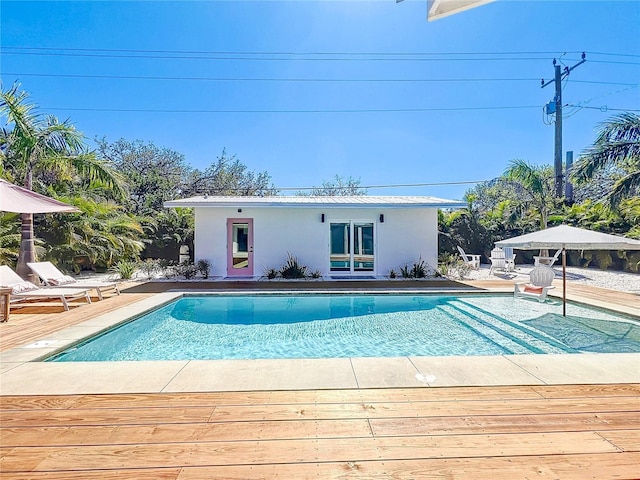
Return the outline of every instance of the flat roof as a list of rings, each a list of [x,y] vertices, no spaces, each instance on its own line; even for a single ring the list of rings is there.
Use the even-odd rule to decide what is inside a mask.
[[[308,207],[340,208],[353,207],[400,208],[462,208],[466,206],[465,202],[428,196],[267,196],[263,197],[253,196],[198,196],[183,199],[179,199],[165,202],[164,207],[297,207],[301,208]]]

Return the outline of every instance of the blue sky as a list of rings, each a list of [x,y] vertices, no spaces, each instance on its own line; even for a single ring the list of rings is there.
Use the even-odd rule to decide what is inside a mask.
[[[253,170],[269,172],[276,187],[314,186],[337,175],[359,179],[362,185],[439,183],[487,180],[501,175],[511,159],[521,158],[535,164],[552,164],[554,131],[542,109],[553,97],[553,84],[541,90],[539,80],[553,78],[552,58],[561,58],[568,67],[576,64],[584,50],[588,61],[574,70],[564,84],[563,98],[565,105],[564,149],[579,153],[593,142],[597,126],[621,110],[640,110],[640,1],[499,1],[432,22],[426,22],[426,1],[301,1],[101,2],[1,2],[1,78],[4,89],[18,80],[44,112],[69,119],[89,137],[140,139],[180,151],[193,167],[206,168],[225,148]],[[469,185],[369,189],[369,194],[420,195],[461,198]]]

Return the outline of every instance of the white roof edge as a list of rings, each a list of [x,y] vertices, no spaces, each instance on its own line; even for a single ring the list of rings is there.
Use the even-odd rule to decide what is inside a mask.
[[[467,202],[424,196],[367,196],[345,197],[285,197],[281,196],[267,197],[215,197],[210,196],[206,197],[195,197],[164,202],[164,208],[189,207],[220,208],[225,207],[254,207],[258,208],[271,207],[312,208],[419,208],[423,207],[438,208],[461,208],[466,206]]]

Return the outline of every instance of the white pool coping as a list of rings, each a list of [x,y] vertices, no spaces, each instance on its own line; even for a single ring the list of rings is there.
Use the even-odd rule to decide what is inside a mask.
[[[426,357],[373,357],[359,358],[222,360],[123,361],[119,362],[42,362],[36,361],[62,350],[85,338],[170,302],[190,292],[184,291],[158,294],[136,303],[88,320],[27,344],[0,353],[0,395],[30,395],[189,392],[322,389],[343,389],[457,386],[584,384],[640,383],[640,353],[592,353],[570,354]],[[214,294],[249,293],[245,290],[241,292],[218,292]],[[291,293],[270,291],[263,294]]]

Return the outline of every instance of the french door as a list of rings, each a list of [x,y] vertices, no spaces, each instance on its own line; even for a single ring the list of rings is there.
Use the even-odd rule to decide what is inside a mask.
[[[330,272],[342,272],[351,274],[366,273],[371,273],[375,271],[374,236],[374,222],[348,221],[330,223]]]
[[[253,263],[253,219],[245,219],[231,218],[227,220],[227,276],[253,276],[254,270]]]

